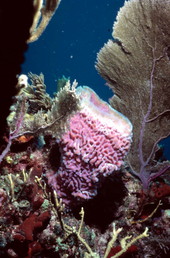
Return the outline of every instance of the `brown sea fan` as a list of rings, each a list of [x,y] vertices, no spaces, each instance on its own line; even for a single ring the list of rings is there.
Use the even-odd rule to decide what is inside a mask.
[[[151,178],[148,173],[156,170],[153,168],[159,164],[154,160],[155,153],[158,148],[158,142],[162,139],[167,137],[170,133],[169,127],[170,123],[170,29],[170,0],[132,0],[126,1],[124,6],[120,10],[118,14],[117,19],[113,27],[113,34],[114,40],[109,40],[100,51],[98,54],[96,67],[100,74],[105,78],[115,94],[110,101],[112,106],[130,119],[134,127],[132,148],[128,156],[129,164],[133,172],[139,176],[146,187]],[[168,163],[159,165],[165,171],[170,167]]]

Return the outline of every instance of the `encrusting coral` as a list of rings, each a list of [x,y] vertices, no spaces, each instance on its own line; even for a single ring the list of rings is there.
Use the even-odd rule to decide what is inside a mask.
[[[170,93],[170,57],[169,53],[170,39],[170,34],[169,30],[170,24],[170,0],[163,1],[155,0],[132,0],[126,1],[124,7],[120,9],[115,23],[113,27],[113,35],[114,40],[109,40],[100,51],[98,54],[96,67],[100,74],[107,80],[108,84],[113,90],[115,94],[110,101],[111,105],[129,118],[133,125],[133,142],[128,157],[128,162],[132,172],[140,178],[145,188],[147,188],[151,180],[170,169],[170,162],[158,163],[155,159],[155,153],[158,149],[158,144],[160,140],[167,137],[170,133],[169,127],[170,121],[170,103],[169,99]]]

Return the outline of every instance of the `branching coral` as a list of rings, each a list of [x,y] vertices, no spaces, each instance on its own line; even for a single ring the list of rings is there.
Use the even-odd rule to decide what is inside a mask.
[[[113,258],[119,257],[128,250],[129,247],[133,245],[136,241],[142,238],[147,237],[149,236],[148,232],[148,228],[146,228],[144,232],[136,237],[135,236],[132,240],[128,242],[127,240],[131,239],[133,237],[131,236],[127,236],[124,238],[122,238],[120,242],[121,246],[121,250],[116,254],[112,256],[108,256],[110,257],[114,257]],[[120,228],[116,230],[115,225],[114,223],[113,226],[113,233],[112,238],[109,242],[107,246],[107,248],[105,253],[104,258],[107,258],[111,249],[113,246],[118,237],[119,234],[122,230],[122,228]]]
[[[124,6],[119,12],[113,28],[113,34],[114,40],[109,40],[101,50],[98,55],[98,61],[96,65],[99,72],[107,81],[109,85],[113,90],[115,94],[111,100],[111,105],[129,118],[134,126],[132,147],[128,157],[129,164],[133,173],[139,177],[143,183],[144,187],[147,187],[150,181],[155,177],[162,174],[170,168],[170,162],[159,164],[154,160],[155,154],[158,148],[158,142],[162,139],[167,137],[170,133],[169,129],[170,117],[170,103],[169,99],[170,93],[170,60],[169,50],[170,42],[170,34],[169,30],[170,24],[170,0],[163,1],[153,0],[132,0],[126,1]],[[154,172],[154,175],[150,174]]]

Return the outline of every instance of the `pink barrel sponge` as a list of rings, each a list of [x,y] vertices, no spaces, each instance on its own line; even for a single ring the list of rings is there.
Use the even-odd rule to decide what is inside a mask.
[[[109,175],[120,168],[123,163],[123,160],[129,149],[132,136],[132,126],[129,120],[119,112],[115,110],[107,103],[103,101],[97,96],[95,92],[88,87],[78,87],[76,91],[77,95],[79,96],[81,107],[80,111],[73,115],[70,119],[68,129],[58,141],[61,153],[61,165],[55,176],[49,178],[49,182],[57,192],[58,196],[62,198],[64,203],[69,206],[75,204],[76,202],[93,198],[97,193],[97,186],[102,177],[105,177]]]

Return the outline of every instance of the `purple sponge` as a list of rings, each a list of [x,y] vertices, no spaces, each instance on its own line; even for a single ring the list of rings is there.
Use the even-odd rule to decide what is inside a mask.
[[[61,153],[61,166],[55,175],[49,177],[49,182],[57,192],[58,196],[63,199],[64,203],[69,206],[76,203],[75,202],[93,198],[97,193],[97,186],[101,178],[109,175],[120,168],[123,163],[123,159],[127,153],[130,146],[132,135],[132,126],[129,120],[120,113],[113,109],[110,105],[99,98],[94,91],[87,87],[78,87],[76,92],[79,97],[81,106],[81,110],[71,117],[69,123],[69,128],[58,141]]]

